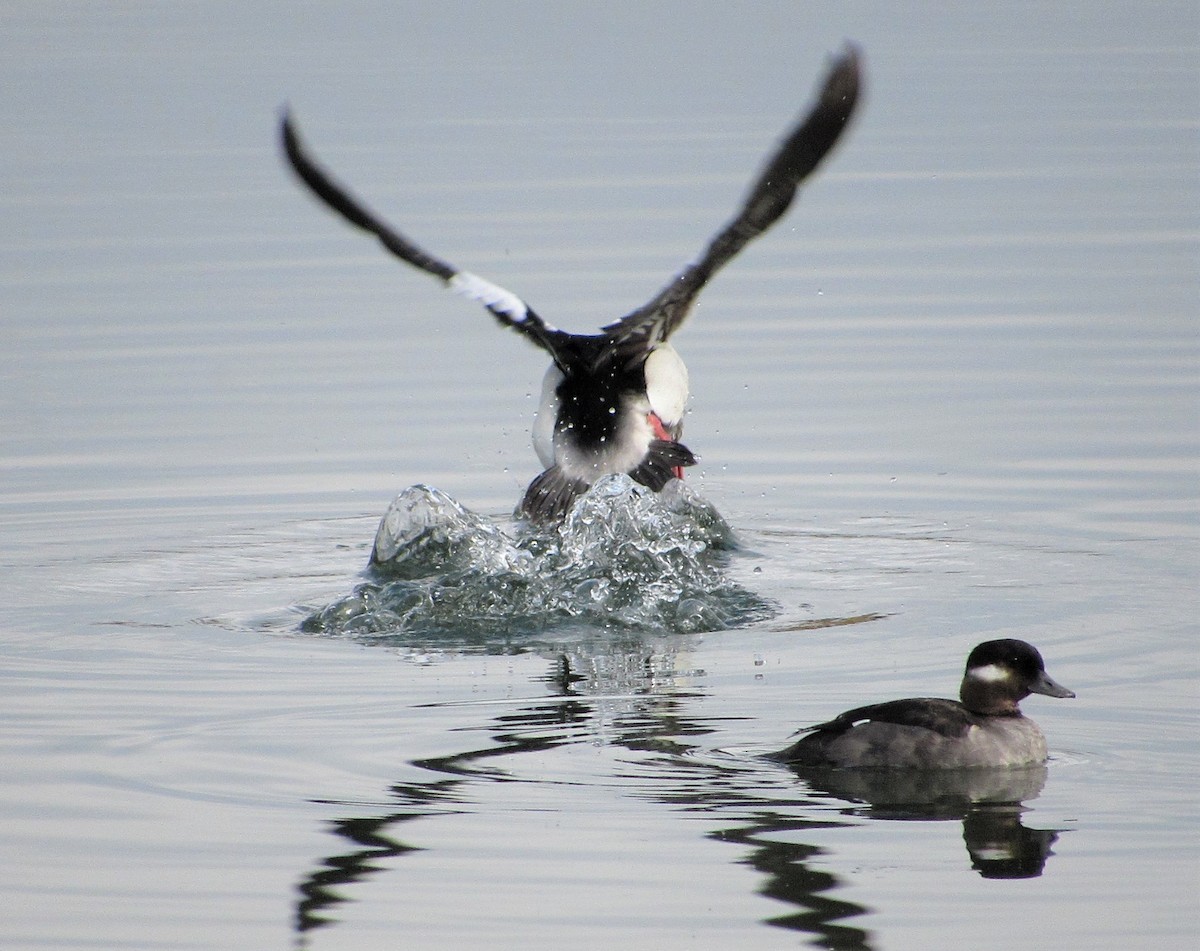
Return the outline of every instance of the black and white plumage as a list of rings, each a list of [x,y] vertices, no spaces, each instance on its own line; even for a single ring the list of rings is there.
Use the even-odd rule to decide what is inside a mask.
[[[1047,759],[1046,739],[1035,722],[1021,714],[1018,702],[1033,693],[1064,699],[1076,696],[1047,675],[1042,657],[1032,645],[1018,639],[1000,639],[979,643],[968,656],[958,701],[939,698],[909,698],[854,708],[828,721],[802,730],[807,735],[770,757],[799,767],[882,768],[934,769],[1020,767],[1035,765]]]
[[[860,72],[858,52],[849,46],[833,63],[813,107],[785,138],[749,190],[740,210],[712,239],[699,257],[684,267],[651,301],[592,335],[567,333],[551,325],[515,294],[431,255],[385,223],[319,166],[306,152],[290,114],[284,113],[281,132],[285,154],[293,170],[318,198],[355,226],[375,235],[390,253],[442,280],[450,289],[484,305],[501,324],[524,335],[551,356],[533,436],[535,448],[545,469],[529,486],[519,509],[535,522],[561,519],[578,495],[604,474],[623,473],[656,491],[697,460],[679,440],[688,392],[686,368],[668,340],[684,321],[695,298],[712,276],[747,244],[779,219],[790,205],[799,186],[837,142],[853,112],[859,94]]]

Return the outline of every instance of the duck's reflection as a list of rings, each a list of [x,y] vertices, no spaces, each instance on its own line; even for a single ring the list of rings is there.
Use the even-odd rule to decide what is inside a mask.
[[[963,837],[973,868],[986,878],[1028,878],[1040,875],[1057,837],[1057,831],[1031,829],[1022,825],[1023,804],[1039,797],[1048,776],[1045,765],[1021,769],[982,769],[930,771],[889,770],[808,770],[797,768],[796,773],[812,790],[853,804],[845,812],[880,819],[923,820],[960,820],[963,825]]]
[[[713,840],[737,844],[746,851],[736,860],[757,869],[765,878],[759,892],[792,907],[788,913],[766,919],[763,923],[804,933],[815,947],[852,950],[873,948],[871,933],[846,922],[873,909],[832,894],[846,883],[822,867],[825,850],[806,841],[814,830],[860,823],[863,819],[960,820],[972,866],[986,878],[1032,877],[1040,874],[1057,834],[1023,827],[1022,804],[1038,795],[1046,779],[1046,769],[951,772],[941,775],[848,771],[801,774],[799,784],[776,766],[744,757],[700,755],[694,739],[715,728],[690,714],[695,696],[676,675],[687,669],[684,638],[666,643],[627,645],[618,653],[602,654],[576,647],[556,653],[544,678],[554,694],[490,717],[486,745],[414,763],[430,778],[391,786],[385,809],[331,823],[343,847],[318,865],[300,884],[294,925],[302,948],[312,930],[336,921],[332,907],[348,899],[344,889],[392,866],[392,860],[416,849],[402,840],[404,824],[416,819],[472,811],[480,782],[543,781],[520,773],[532,763],[527,757],[569,744],[601,742],[638,752],[638,759],[619,776],[625,794],[711,819],[706,834]]]

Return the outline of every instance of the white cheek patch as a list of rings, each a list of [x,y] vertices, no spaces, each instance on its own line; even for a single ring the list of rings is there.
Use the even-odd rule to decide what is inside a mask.
[[[969,678],[985,683],[1000,683],[1010,680],[1012,676],[1011,672],[1005,667],[994,664],[989,664],[983,666],[972,668],[967,672]]]
[[[481,303],[494,311],[504,314],[518,324],[524,322],[528,314],[527,305],[513,293],[471,273],[464,271],[460,271],[452,276],[448,283],[449,288],[456,293]]]

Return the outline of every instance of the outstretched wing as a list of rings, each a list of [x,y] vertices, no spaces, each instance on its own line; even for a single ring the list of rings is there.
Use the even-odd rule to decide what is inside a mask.
[[[685,266],[650,302],[602,329],[626,358],[636,358],[666,339],[682,324],[696,296],[712,276],[752,240],[769,228],[789,208],[800,184],[810,175],[839,139],[855,107],[861,86],[858,50],[849,44],[843,54],[833,63],[815,105],[803,121],[792,130],[751,187],[739,213],[713,238],[699,259]]]
[[[564,339],[570,336],[547,323],[516,295],[473,274],[456,268],[419,247],[379,218],[323,169],[307,154],[290,114],[285,109],[281,125],[281,139],[287,160],[300,179],[323,202],[353,225],[376,236],[388,251],[402,260],[442,280],[451,290],[482,304],[504,325],[520,332],[547,351],[558,361]]]

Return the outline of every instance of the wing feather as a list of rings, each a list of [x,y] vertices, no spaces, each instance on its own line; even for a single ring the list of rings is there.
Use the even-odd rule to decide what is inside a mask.
[[[468,272],[460,270],[421,248],[381,219],[310,157],[301,139],[290,113],[285,110],[281,124],[281,139],[287,161],[300,179],[321,201],[351,224],[375,236],[389,252],[405,262],[442,280],[451,290],[480,303],[502,324],[523,334],[552,355],[558,361],[562,338],[569,336],[546,322],[516,295]]]
[[[842,733],[861,722],[868,721],[923,728],[950,737],[962,737],[979,719],[959,703],[939,698],[915,698],[891,701],[860,707],[843,713],[832,720],[807,728],[818,733]]]
[[[634,359],[670,337],[685,319],[696,296],[714,274],[748,244],[778,220],[791,205],[798,188],[839,140],[854,110],[861,85],[858,50],[850,44],[831,66],[813,109],[791,130],[751,187],[739,212],[712,239],[698,259],[687,265],[648,303],[603,329],[627,359]]]

